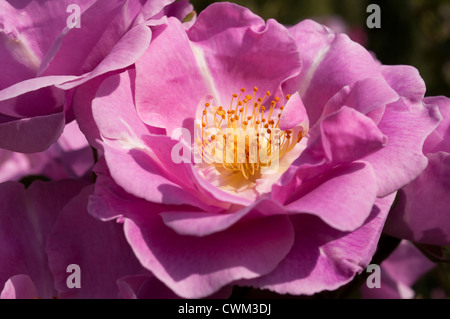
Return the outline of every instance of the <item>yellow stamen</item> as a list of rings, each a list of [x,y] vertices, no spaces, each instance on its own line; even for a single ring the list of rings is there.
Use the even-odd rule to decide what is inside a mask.
[[[241,96],[246,90],[241,88],[239,94],[232,94],[229,109],[225,111],[222,106],[209,108],[211,103],[206,103],[202,115],[202,124],[197,126],[197,130],[201,131],[204,142],[195,140],[204,158],[213,159],[212,164],[218,168],[221,167],[231,172],[242,173],[243,178],[248,179],[259,172],[261,168],[269,166],[270,162],[262,162],[259,151],[265,149],[270,157],[275,153],[280,158],[294,147],[305,135],[302,131],[292,138],[292,130],[283,131],[279,130],[279,122],[284,106],[279,106],[279,112],[275,118],[273,114],[277,108],[276,106],[280,99],[276,96],[270,103],[269,112],[265,114],[266,108],[264,100],[272,95],[268,90],[264,96],[257,98],[255,94],[259,91],[256,85],[253,89],[253,95],[246,95],[242,101]],[[215,134],[209,133],[208,112],[213,113]],[[215,162],[216,148],[223,156],[220,162]],[[249,136],[247,129],[254,129],[255,136]],[[249,105],[253,107],[251,115],[247,116]],[[274,145],[272,137],[279,138],[278,142]],[[240,145],[244,145],[243,153],[239,151]],[[213,148],[208,153],[206,147]],[[226,125],[222,125],[224,118]],[[290,94],[285,98],[289,100]],[[256,154],[253,153],[256,148]]]

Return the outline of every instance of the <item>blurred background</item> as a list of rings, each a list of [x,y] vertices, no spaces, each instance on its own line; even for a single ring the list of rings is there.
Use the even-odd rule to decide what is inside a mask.
[[[427,85],[427,96],[440,95],[450,96],[450,0],[387,0],[381,1],[367,0],[237,0],[230,1],[246,7],[265,19],[273,18],[284,25],[293,25],[306,18],[312,18],[327,25],[338,28],[349,34],[352,39],[357,41],[376,54],[377,58],[384,64],[405,64],[412,65],[419,70]],[[366,12],[368,5],[373,3],[380,5],[381,13],[381,29],[369,29],[366,25],[366,19],[371,14]],[[212,3],[219,1],[201,0],[190,0],[198,13]]]
[[[272,18],[285,25],[293,25],[307,18],[313,19],[341,32],[347,33],[353,40],[358,42],[374,53],[383,64],[406,64],[416,67],[427,84],[427,96],[441,95],[450,96],[450,0],[387,0],[381,1],[367,0],[237,0],[230,1],[246,7],[266,20]],[[413,287],[416,293],[415,298],[450,298],[450,266],[448,262],[440,262],[433,270],[429,271],[419,279]],[[367,13],[368,4],[379,4],[381,11],[381,29],[369,29],[366,24],[367,17],[372,13]],[[198,14],[210,4],[219,1],[201,0],[190,0]],[[450,259],[450,249],[445,250],[445,259]],[[333,298],[325,293],[318,297]],[[358,294],[351,293],[350,298],[358,297]]]

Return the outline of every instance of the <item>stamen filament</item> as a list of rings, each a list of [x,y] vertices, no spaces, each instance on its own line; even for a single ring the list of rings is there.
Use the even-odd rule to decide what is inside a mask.
[[[263,97],[257,98],[258,87],[253,87],[253,95],[246,95],[242,101],[241,96],[246,91],[243,87],[238,94],[232,94],[228,110],[224,110],[222,106],[213,106],[209,108],[210,104],[206,103],[202,115],[202,124],[197,126],[197,131],[201,130],[202,141],[195,140],[196,146],[203,158],[216,167],[220,167],[228,171],[241,173],[245,179],[250,179],[254,175],[258,173],[261,168],[269,166],[272,162],[272,155],[280,158],[292,149],[304,136],[304,132],[300,131],[296,137],[291,136],[291,130],[279,132],[279,124],[284,106],[279,107],[280,111],[278,115],[276,125],[273,117],[279,98],[275,97],[270,103],[270,108],[266,118],[264,102],[271,94],[268,90]],[[209,130],[208,112],[213,112],[213,126],[216,131],[212,136]],[[221,150],[222,154],[222,163],[215,163],[216,150]],[[253,107],[251,115],[247,116],[250,102]],[[269,158],[262,162],[260,156],[265,153]],[[237,150],[244,145],[243,155]],[[224,119],[226,124],[226,133],[222,125]],[[248,132],[253,132],[257,136],[250,137]],[[274,137],[278,142],[273,142]],[[260,154],[260,150],[266,152]],[[234,133],[228,131],[230,128]],[[285,97],[289,99],[289,95]],[[247,130],[254,129],[254,131]]]

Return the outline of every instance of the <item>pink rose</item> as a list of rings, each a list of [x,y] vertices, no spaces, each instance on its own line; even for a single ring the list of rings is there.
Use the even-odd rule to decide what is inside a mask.
[[[89,212],[101,220],[123,220],[125,236],[142,265],[180,297],[194,298],[208,296],[231,284],[267,289],[283,294],[312,294],[325,290],[333,290],[348,282],[368,265],[374,253],[396,191],[416,178],[427,167],[427,157],[421,152],[424,141],[442,119],[435,103],[424,103],[425,84],[415,68],[408,66],[384,66],[374,60],[369,52],[348,38],[310,20],[304,21],[288,29],[273,20],[264,21],[243,7],[228,3],[218,3],[210,6],[201,13],[193,25],[187,28],[177,19],[169,17],[164,23],[151,27],[152,41],[131,68],[108,77],[99,84],[92,102],[92,110],[80,108],[76,114],[90,141],[95,140],[105,155],[95,168],[98,178],[89,202]],[[220,145],[216,141],[237,141],[243,137],[236,131],[227,137],[225,129],[243,129],[253,127],[258,131],[257,146],[264,148],[266,156],[250,162],[250,142],[245,142],[244,154]],[[194,150],[205,155],[201,163],[194,162]],[[222,150],[229,162],[215,161]],[[214,142],[218,151],[211,152],[206,148]],[[179,132],[189,133],[191,139],[181,138]],[[279,162],[274,172],[272,162]],[[271,139],[276,133],[281,139]],[[206,162],[208,156],[215,160]]]
[[[1,0],[0,5],[0,64],[3,75],[0,80],[0,147],[15,151],[31,153],[42,151],[54,143],[62,132],[66,121],[70,122],[73,118],[71,106],[77,103],[83,103],[89,90],[77,93],[72,89],[109,72],[126,68],[135,62],[145,50],[151,39],[151,33],[146,23],[154,23],[166,14],[186,14],[193,10],[186,0],[170,6],[173,0],[130,1],[88,0],[80,0],[75,3],[71,0],[29,1],[11,1]],[[80,28],[73,27],[71,17],[71,8],[75,5],[79,10]]]

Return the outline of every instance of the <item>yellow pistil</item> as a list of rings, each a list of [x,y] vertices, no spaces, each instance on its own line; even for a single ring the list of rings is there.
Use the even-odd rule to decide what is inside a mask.
[[[214,106],[206,103],[202,115],[201,135],[204,142],[197,142],[198,152],[212,165],[232,172],[241,173],[246,180],[259,172],[262,167],[268,167],[271,163],[271,158],[276,155],[278,160],[295,147],[306,134],[301,130],[293,139],[291,130],[283,131],[279,128],[279,122],[284,106],[276,107],[280,99],[276,96],[270,103],[270,107],[267,114],[264,102],[271,94],[268,90],[263,97],[257,98],[258,87],[254,86],[252,95],[245,95],[241,101],[241,97],[245,92],[245,88],[241,89],[238,95],[233,93],[228,110],[224,110],[222,106]],[[260,150],[267,155],[269,160],[263,161],[260,157]],[[208,114],[212,116],[214,125],[210,127],[208,121]],[[217,157],[220,153],[222,158],[217,161]],[[286,101],[291,97],[287,94]],[[212,135],[209,129],[213,129]],[[275,117],[273,113],[278,113]]]

